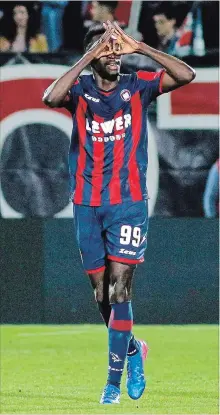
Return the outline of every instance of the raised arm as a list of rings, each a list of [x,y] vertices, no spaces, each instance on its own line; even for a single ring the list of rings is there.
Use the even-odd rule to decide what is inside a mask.
[[[194,79],[196,75],[195,70],[188,65],[184,62],[174,57],[163,52],[157,50],[147,45],[142,42],[141,41],[138,49],[138,53],[143,54],[153,59],[163,67],[166,71],[163,77],[162,82],[162,92],[168,92],[189,83]]]
[[[83,70],[91,63],[93,59],[98,59],[105,55],[105,56],[112,53],[112,50],[109,49],[109,40],[111,36],[114,31],[114,28],[108,27],[106,31],[91,47],[76,64],[72,67],[65,73],[51,84],[45,91],[42,99],[45,104],[50,107],[60,107],[65,106],[65,104],[69,99],[69,92],[71,88]]]
[[[78,62],[65,73],[60,77],[53,82],[45,91],[42,99],[45,104],[50,107],[60,107],[65,106],[65,104],[69,99],[68,95],[69,91],[77,79],[80,74],[92,60],[89,54],[85,54]]]
[[[121,46],[119,52],[113,45],[113,49],[116,54],[128,54],[137,53],[145,55],[151,58],[161,65],[166,71],[163,77],[162,82],[162,92],[168,92],[181,86],[191,82],[196,76],[195,70],[181,60],[162,52],[155,49],[142,42],[137,41],[131,37],[126,34],[116,23],[107,22],[106,27],[114,26],[118,37],[117,40]]]

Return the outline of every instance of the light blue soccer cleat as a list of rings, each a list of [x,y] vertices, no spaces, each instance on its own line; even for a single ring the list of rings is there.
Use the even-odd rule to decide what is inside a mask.
[[[109,384],[107,384],[104,389],[100,400],[100,404],[119,404],[120,402],[120,389],[113,385]]]
[[[144,362],[147,357],[148,351],[148,346],[144,341],[138,340],[139,348],[139,352],[132,356],[127,356],[127,383],[126,381],[128,396],[129,394],[130,398],[135,400],[140,398],[145,390],[146,384],[146,380],[144,374]]]

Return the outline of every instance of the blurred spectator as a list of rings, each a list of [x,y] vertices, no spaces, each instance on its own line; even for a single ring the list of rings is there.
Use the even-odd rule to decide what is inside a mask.
[[[184,1],[179,0],[175,2],[171,1],[154,2],[156,1],[146,1],[142,2],[142,7],[140,15],[139,23],[138,28],[143,35],[144,42],[157,49],[158,43],[158,35],[155,27],[155,23],[153,19],[153,16],[163,11],[168,9],[173,11],[172,17],[176,19],[175,29],[181,26],[184,19],[191,7],[192,1]]]
[[[164,4],[164,5],[159,6],[154,15],[153,14],[153,19],[157,34],[158,38],[158,43],[156,47],[157,49],[162,51],[168,53],[172,54],[173,49],[176,42],[176,23],[175,8],[169,5]]]
[[[4,11],[0,8],[0,21],[2,19],[4,15]]]
[[[191,55],[200,56],[205,55],[205,44],[203,35],[203,31],[202,12],[200,4],[196,1],[192,3],[192,6],[187,14],[181,26],[176,33],[176,37],[177,37],[172,53],[177,56],[182,57]]]
[[[86,31],[84,27],[83,20],[83,9],[81,1],[69,1],[65,9],[63,19],[63,32],[64,38],[63,45],[63,49],[67,51],[73,51],[81,54],[83,51],[83,41]]]
[[[218,216],[219,212],[219,181],[220,163],[220,159],[218,159],[212,166],[209,172],[205,188],[203,200],[203,206],[205,217],[210,218],[214,218]]]
[[[190,2],[190,8],[183,21],[180,27],[178,29],[177,26],[178,10],[176,6],[166,2],[160,6],[153,15],[153,19],[158,38],[158,42],[157,49],[161,50],[172,55],[182,57],[191,55],[202,56],[205,54],[205,44],[203,34],[202,12],[199,2],[195,1],[196,2]]]
[[[63,43],[63,19],[65,8],[69,1],[42,1],[42,31],[46,35],[48,43],[49,51],[52,52],[59,50]]]
[[[92,5],[90,11],[92,17],[92,21],[95,22],[104,22],[108,20],[113,21],[115,20],[115,11],[118,5],[118,1],[92,1]]]
[[[219,15],[220,17],[219,10],[219,1],[206,1],[201,4],[202,8],[202,16],[203,28],[206,50],[215,52],[219,53]],[[211,23],[211,28],[210,25],[210,21]]]
[[[48,52],[48,47],[46,37],[42,34],[41,34],[37,28],[37,22],[36,17],[33,10],[29,7],[28,2],[16,2],[13,6],[12,10],[9,17],[4,16],[7,20],[7,26],[6,24],[4,32],[0,38],[0,52],[29,52],[33,53]]]

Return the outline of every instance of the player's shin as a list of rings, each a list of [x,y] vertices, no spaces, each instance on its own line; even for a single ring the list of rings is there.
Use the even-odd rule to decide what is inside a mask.
[[[131,337],[131,333],[133,322],[133,316],[131,302],[127,301],[128,302],[116,303],[111,305],[111,314],[109,322],[109,361],[108,376],[107,383],[120,387],[121,378],[128,349],[129,343]]]
[[[99,309],[100,315],[101,313],[102,318],[108,328],[111,311],[111,306],[110,306],[108,297],[104,290],[103,300],[101,301],[97,301],[97,305]],[[135,338],[133,334],[131,332],[131,337],[130,337],[127,355],[130,356],[132,356],[136,354],[139,350],[139,345]]]
[[[109,303],[104,298],[102,302],[97,302],[97,304],[98,308],[103,320],[105,323],[108,328],[108,326],[109,320],[111,312],[111,308]]]
[[[103,319],[107,327],[108,327],[111,311],[111,307],[109,301],[109,270],[107,265],[105,271],[104,275],[103,280],[102,292],[98,292],[97,288],[96,291],[96,299],[98,308]]]
[[[111,311],[111,306],[109,302],[109,285],[110,281],[109,276],[110,273],[109,264],[107,264],[104,273],[100,272],[92,274],[89,274],[89,278],[92,286],[94,290],[95,297],[100,314],[107,327],[109,326],[109,322]],[[128,355],[132,356],[138,352],[139,348],[138,342],[135,339],[133,334],[131,333],[128,349]]]

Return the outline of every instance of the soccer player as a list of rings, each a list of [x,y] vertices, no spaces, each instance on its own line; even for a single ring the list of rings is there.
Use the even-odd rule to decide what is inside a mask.
[[[147,354],[147,346],[144,341],[136,340],[132,333],[133,319],[131,301],[132,278],[137,264],[143,262],[147,241],[148,219],[146,179],[147,171],[147,108],[151,101],[162,93],[168,92],[191,82],[195,76],[195,71],[182,61],[168,55],[130,37],[115,23],[108,21],[102,25],[90,28],[85,38],[85,54],[72,68],[51,84],[44,94],[43,101],[50,107],[65,107],[73,114],[73,126],[69,157],[72,199],[74,206],[74,218],[77,238],[84,268],[90,279],[101,314],[108,328],[109,346],[109,361],[107,382],[102,394],[100,403],[107,404],[120,403],[120,382],[126,358],[127,358],[127,392],[132,399],[138,399],[143,393],[146,383],[144,372],[144,360]],[[150,57],[164,68],[159,73],[151,73],[143,71],[126,75],[120,73],[121,55],[139,53]],[[80,75],[90,63],[92,70],[92,75]]]

